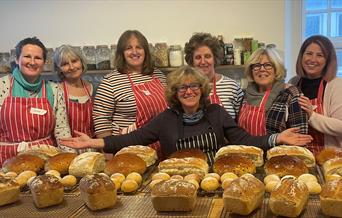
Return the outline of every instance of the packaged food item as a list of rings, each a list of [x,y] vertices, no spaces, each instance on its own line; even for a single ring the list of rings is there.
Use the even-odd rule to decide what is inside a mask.
[[[169,58],[170,66],[173,67],[178,67],[183,65],[183,54],[182,49],[180,45],[171,45],[169,51]]]
[[[155,46],[155,56],[156,54],[155,65],[158,67],[167,67],[169,66],[168,55],[168,47],[166,43],[156,43]]]
[[[96,68],[99,70],[109,70],[110,68],[110,51],[107,45],[100,45],[96,46]]]
[[[88,70],[96,70],[96,56],[95,47],[93,46],[84,46],[82,50],[84,57],[85,57],[87,62],[87,66]]]

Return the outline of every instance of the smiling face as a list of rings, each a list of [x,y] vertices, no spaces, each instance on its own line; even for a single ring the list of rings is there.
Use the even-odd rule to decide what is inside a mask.
[[[302,60],[302,64],[304,71],[308,78],[313,79],[318,78],[322,76],[322,72],[326,64],[326,59],[323,52],[321,48],[318,44],[314,43],[311,43],[306,49],[303,55]]]
[[[127,66],[128,69],[133,71],[140,72],[142,71],[142,69],[145,57],[145,52],[143,48],[139,43],[137,38],[135,36],[131,36],[127,43],[126,47],[124,51],[124,56]]]
[[[181,104],[183,109],[186,114],[190,114],[194,113],[198,110],[200,103],[200,99],[202,94],[200,86],[197,82],[192,80],[188,78],[189,79],[185,79],[181,86],[178,87],[177,96],[177,97]]]
[[[194,51],[193,58],[193,63],[194,67],[200,70],[204,75],[208,77],[211,82],[214,77],[215,73],[215,63],[214,56],[211,50],[208,46],[200,46]]]
[[[259,87],[259,91],[264,91],[272,88],[273,84],[275,81],[275,77],[276,77],[275,73],[275,69],[273,65],[267,55],[261,55],[260,58],[259,63],[253,64],[252,67],[252,73],[253,79],[255,82]],[[260,64],[263,66],[258,66],[258,64]],[[257,66],[259,67],[254,67]]]
[[[16,59],[16,63],[18,64],[20,70],[27,81],[33,83],[40,75],[43,70],[44,64],[43,51],[39,46],[30,44],[28,44],[24,46],[23,45],[20,56]]]
[[[60,67],[61,70],[63,75],[64,75],[64,79],[70,82],[79,80],[81,77],[83,73],[83,67],[82,63],[80,59],[76,57],[68,57],[64,59],[63,59],[61,64]]]

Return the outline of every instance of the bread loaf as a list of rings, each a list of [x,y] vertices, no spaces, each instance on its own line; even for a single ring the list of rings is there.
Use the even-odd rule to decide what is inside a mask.
[[[214,172],[220,174],[218,175],[222,175],[227,172],[231,172],[237,175],[238,176],[240,176],[246,173],[250,173],[252,174],[256,172],[256,168],[251,159],[245,157],[245,156],[237,154],[228,154],[216,160],[213,166],[213,170]]]
[[[145,161],[147,167],[148,167],[154,164],[158,158],[157,153],[154,149],[148,146],[134,145],[136,146],[130,146],[122,148],[121,150],[116,153],[116,155],[121,154],[127,153],[131,153],[135,154],[139,157]]]
[[[320,194],[320,198],[321,206],[323,214],[327,215],[328,216],[338,217],[342,217],[342,178],[338,179],[336,179],[328,182],[323,185],[322,190]]]
[[[196,201],[197,191],[195,185],[187,181],[183,180],[170,180],[164,181],[159,182],[152,187],[151,198],[153,206],[156,211],[189,211],[193,210]]]
[[[275,174],[279,176],[280,177],[282,177],[286,175],[292,175],[297,177],[301,175],[309,172],[309,171],[303,160],[298,158],[294,156],[283,155],[281,156],[277,156],[273,157],[266,162],[264,168],[267,176],[268,175]]]
[[[238,178],[233,180],[224,191],[223,196],[223,201],[225,209],[231,212],[242,215],[248,215],[257,208],[260,207],[263,201],[263,197],[265,192],[264,184],[252,175],[250,174],[246,174]]]
[[[336,158],[326,161],[323,165],[323,170],[325,178],[333,174],[336,174],[342,176],[342,158]]]
[[[201,176],[202,178],[207,172],[208,174],[209,167],[206,161],[198,158],[187,157],[189,158],[173,158],[167,159],[159,163],[158,170],[159,168],[159,172],[163,172],[168,174],[172,176],[173,175],[180,175],[185,176],[189,174],[197,174]]]
[[[116,188],[114,184],[109,177],[97,174],[93,175],[88,175],[82,178],[79,185],[82,199],[90,210],[98,210],[111,207],[115,205],[117,199],[117,195]]]
[[[115,155],[112,159],[107,162],[104,171],[107,175],[111,175],[115,173],[121,173],[126,176],[132,172],[136,172],[142,175],[146,170],[146,165],[145,161],[138,156],[134,154],[130,153],[122,153],[124,154]]]
[[[15,183],[12,178],[5,176],[0,176],[0,206],[1,206],[13,203],[19,200],[20,188],[19,184]]]
[[[24,154],[28,154],[40,157],[41,158],[46,161],[47,160],[51,157],[60,153],[60,150],[56,147],[49,145],[38,145],[40,146],[35,146],[31,147],[27,150],[21,151],[18,155]]]
[[[28,154],[24,154],[13,157],[12,159],[8,159],[4,162],[2,170],[5,172],[14,172],[18,174],[19,174],[24,171],[28,171],[27,170],[36,172],[36,173],[43,169],[45,162],[44,160],[36,156],[35,156]]]
[[[262,166],[264,162],[263,160],[263,156],[264,154],[263,150],[259,148],[254,146],[238,145],[231,145],[220,148],[219,150],[216,154],[215,157],[215,161],[222,157],[226,155],[233,154],[238,154],[243,156],[252,160],[255,166],[258,167]]]
[[[52,157],[46,161],[44,168],[46,172],[50,170],[54,170],[58,171],[61,175],[65,175],[68,174],[70,164],[77,155],[78,154],[70,153],[61,153]]]
[[[191,149],[185,149],[179,150],[171,154],[169,158],[186,158],[188,157],[199,158],[203,160],[207,161],[207,157],[205,153],[202,150],[193,148]]]
[[[105,167],[105,158],[103,154],[96,152],[86,152],[79,155],[75,158],[72,161],[69,167],[69,174],[78,177],[82,177],[86,175],[90,175],[98,173],[103,171]]]
[[[327,160],[332,159],[339,157],[341,157],[342,159],[342,148],[334,147],[325,147],[318,155],[317,153],[316,159],[317,163],[322,166]]]
[[[46,175],[41,175],[34,178],[29,187],[30,187],[31,192],[33,200],[36,206],[36,207],[41,208],[49,207],[49,206],[61,204],[63,202],[64,194],[64,188],[62,184],[57,177],[56,177],[52,175],[48,175],[44,174]]]
[[[280,145],[282,146],[277,146],[272,148],[267,151],[267,158],[268,160],[272,158],[272,157],[285,155],[298,157],[298,158],[303,160],[307,167],[314,167],[315,165],[315,158],[312,152],[305,148],[304,147],[294,146]]]
[[[307,203],[309,195],[309,191],[305,183],[292,178],[287,179],[282,179],[271,193],[269,202],[270,208],[273,214],[281,216],[292,217],[298,217]]]

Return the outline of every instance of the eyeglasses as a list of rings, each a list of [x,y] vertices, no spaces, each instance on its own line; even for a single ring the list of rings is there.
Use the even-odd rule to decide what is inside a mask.
[[[200,89],[201,85],[197,83],[192,83],[188,85],[182,85],[177,88],[177,92],[180,93],[185,93],[188,89],[189,87],[192,91],[196,91]]]
[[[258,63],[251,65],[251,69],[254,71],[258,71],[262,68],[260,67],[264,67],[264,69],[269,70],[273,69],[273,64],[269,62],[267,62],[263,64]]]

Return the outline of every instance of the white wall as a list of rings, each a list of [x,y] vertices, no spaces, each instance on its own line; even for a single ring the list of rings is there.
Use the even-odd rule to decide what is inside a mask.
[[[285,46],[285,19],[285,9],[286,1],[292,2],[292,0],[191,0],[184,1],[180,0],[117,0],[113,1],[59,0],[38,1],[30,0],[25,1],[11,0],[1,0],[0,5],[0,27],[1,31],[0,52],[5,52],[13,48],[18,41],[29,36],[36,36],[42,40],[47,47],[56,47],[62,44],[82,45],[114,44],[123,31],[130,29],[139,29],[147,38],[152,43],[164,41],[170,44],[184,44],[194,32],[209,32],[215,35],[222,34],[226,41],[232,41],[234,37],[251,36],[266,43],[275,43],[279,49],[283,51]]]

